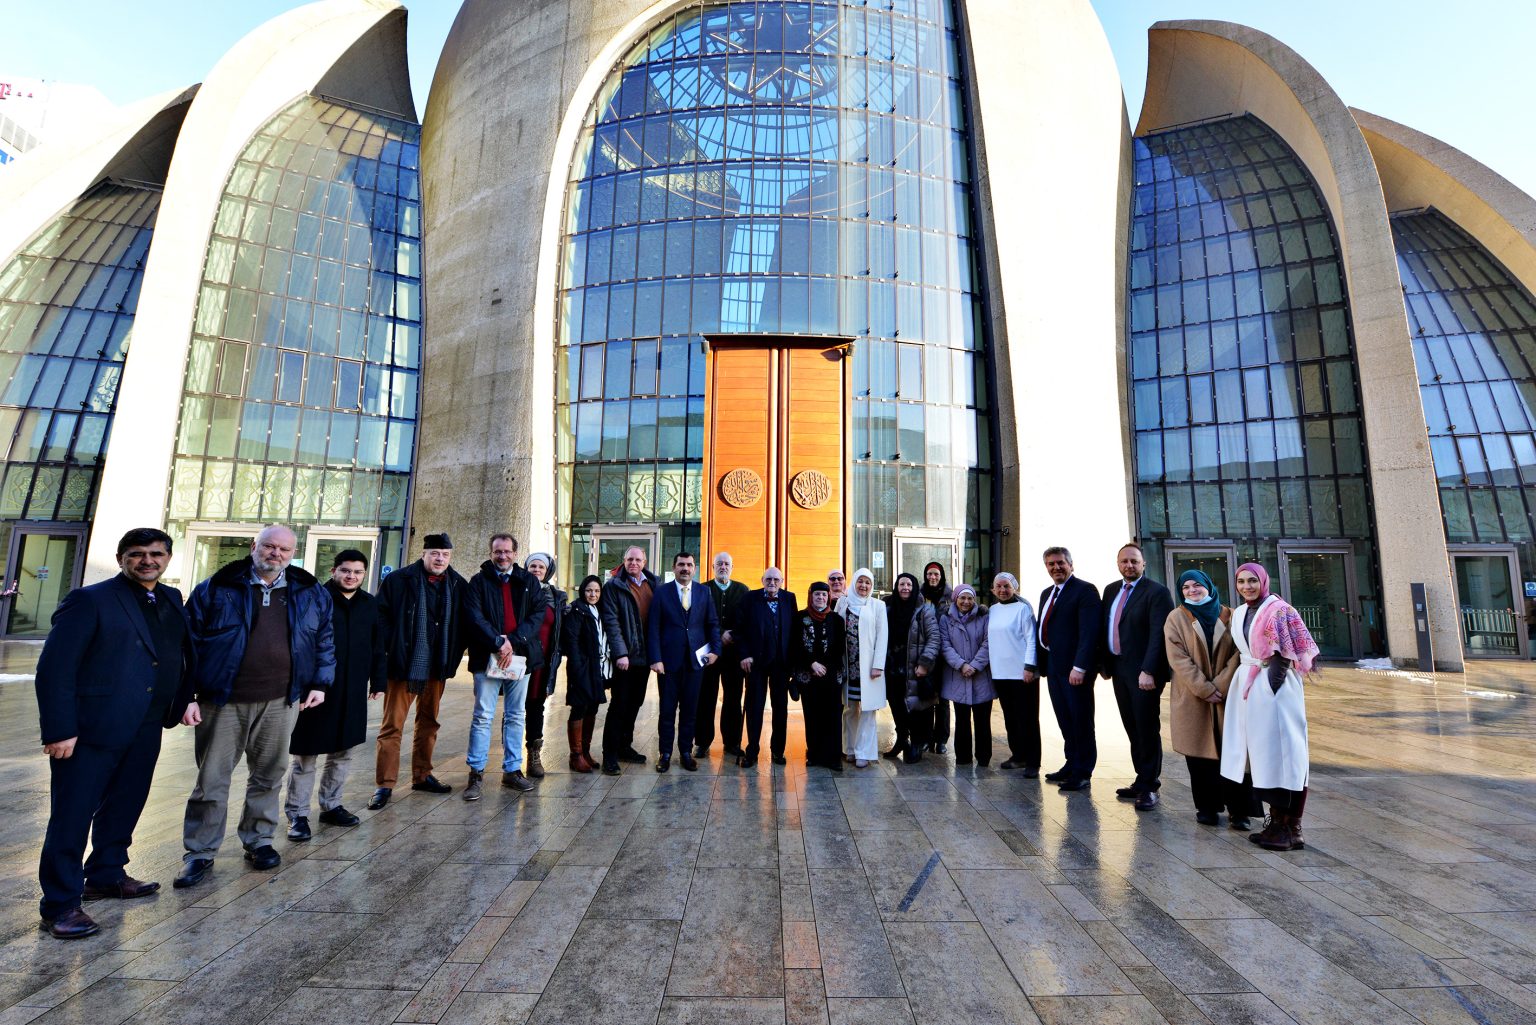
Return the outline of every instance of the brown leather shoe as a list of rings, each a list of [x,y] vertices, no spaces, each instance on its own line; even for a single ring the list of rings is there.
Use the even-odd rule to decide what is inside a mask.
[[[1289,815],[1284,813],[1277,813],[1272,815],[1272,821],[1275,825],[1272,835],[1259,841],[1259,846],[1267,850],[1276,851],[1288,851],[1296,848],[1296,845]]]
[[[90,901],[113,898],[124,899],[131,899],[148,896],[157,892],[162,885],[158,882],[138,880],[126,875],[122,879],[108,883],[86,883],[83,894],[83,900]]]
[[[49,932],[56,938],[65,939],[78,939],[92,935],[100,931],[100,926],[80,908],[76,907],[51,920],[42,919],[39,928]]]

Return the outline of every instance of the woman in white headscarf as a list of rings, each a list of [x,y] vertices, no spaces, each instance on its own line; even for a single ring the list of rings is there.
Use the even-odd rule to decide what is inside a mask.
[[[850,591],[838,600],[836,611],[845,619],[846,635],[843,735],[844,759],[861,768],[878,759],[876,713],[886,706],[884,675],[888,638],[888,631],[885,604],[873,598],[874,577],[870,569],[862,568],[855,573]]]

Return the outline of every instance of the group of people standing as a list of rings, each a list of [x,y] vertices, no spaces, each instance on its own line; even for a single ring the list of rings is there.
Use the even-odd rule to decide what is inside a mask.
[[[97,932],[81,900],[147,897],[160,886],[127,876],[128,846],[149,791],[163,727],[192,726],[198,775],[183,818],[184,862],[175,887],[194,887],[210,873],[226,829],[231,775],[243,756],[249,772],[237,833],[251,867],[268,871],[282,862],[273,845],[285,776],[288,839],[306,842],[317,775],[321,823],[350,827],[360,820],[340,802],[354,753],[366,740],[368,700],[383,700],[370,811],[385,809],[397,784],[405,723],[415,705],[411,789],[448,794],[433,765],[442,693],[466,654],[474,688],[463,800],[482,798],[497,704],[501,701],[502,787],[526,794],[542,776],[544,709],[564,663],[570,770],[615,775],[648,759],[634,747],[635,724],[654,672],[659,679],[658,772],[696,770],[717,737],[739,767],[752,768],[760,757],[765,713],[771,707],[770,759],[785,765],[789,701],[802,702],[808,764],[838,772],[877,761],[877,713],[889,708],[896,738],[883,757],[912,763],[947,752],[952,717],[956,766],[991,764],[993,701],[1001,703],[1009,755],[999,766],[1036,779],[1043,764],[1038,700],[1043,677],[1063,740],[1063,765],[1044,776],[1067,793],[1088,790],[1096,764],[1094,680],[1111,680],[1137,777],[1116,793],[1143,811],[1158,807],[1162,760],[1160,696],[1172,680],[1172,746],[1187,757],[1198,821],[1246,830],[1261,798],[1272,812],[1254,841],[1277,851],[1301,847],[1308,765],[1302,680],[1318,653],[1298,613],[1269,591],[1264,569],[1245,563],[1235,577],[1241,605],[1225,608],[1215,584],[1198,570],[1182,574],[1178,598],[1147,576],[1140,547],[1126,544],[1117,556],[1122,579],[1100,591],[1074,575],[1070,551],[1050,547],[1038,618],[1012,573],[995,574],[988,605],[968,583],[949,588],[941,563],[898,575],[892,595],[879,599],[870,569],[811,583],[803,609],[776,567],[765,571],[757,590],[733,580],[730,554],[715,554],[710,581],[697,581],[695,556],[678,552],[667,583],[647,569],[645,550],[631,547],[609,577],[587,576],[571,602],[555,582],[554,558],[534,552],[519,565],[517,539],[497,532],[477,573],[467,579],[452,568],[453,543],[446,534],[427,534],[420,559],[385,577],[376,597],[363,590],[368,557],[357,549],[337,553],[325,583],[292,563],[297,536],[285,526],[268,526],[253,540],[250,555],[217,570],[188,599],[159,581],[171,558],[172,538],[155,528],[131,530],[118,544],[119,575],[70,593],[56,612],[35,676],[43,744],[52,761],[51,809],[40,865],[42,927],[63,939]],[[608,705],[598,759],[591,754],[599,706]]]

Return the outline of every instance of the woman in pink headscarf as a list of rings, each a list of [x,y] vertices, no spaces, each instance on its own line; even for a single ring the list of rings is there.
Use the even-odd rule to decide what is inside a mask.
[[[1269,590],[1270,576],[1261,566],[1248,562],[1237,569],[1236,588],[1242,602],[1232,613],[1231,634],[1242,659],[1226,700],[1221,776],[1241,784],[1246,769],[1251,771],[1254,794],[1270,804],[1271,813],[1262,832],[1250,834],[1250,840],[1266,849],[1280,851],[1304,848],[1301,821],[1307,794],[1309,762],[1303,678],[1311,669],[1320,651],[1296,610]]]

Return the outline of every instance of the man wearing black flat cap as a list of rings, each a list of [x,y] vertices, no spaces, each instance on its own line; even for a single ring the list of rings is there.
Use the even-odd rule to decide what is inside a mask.
[[[445,681],[453,676],[464,653],[462,618],[467,586],[465,579],[450,567],[453,545],[446,532],[425,535],[421,559],[387,576],[380,586],[378,601],[385,626],[388,651],[388,678],[378,739],[376,770],[377,790],[367,806],[376,811],[387,805],[398,777],[403,726],[413,700],[417,704],[411,762],[412,789],[444,795],[453,789],[432,775],[432,758],[439,726],[438,712]]]

